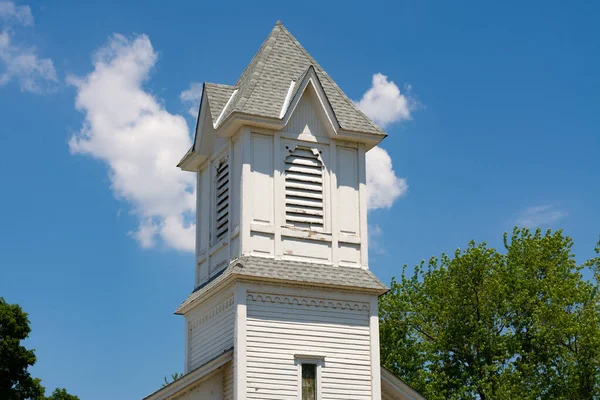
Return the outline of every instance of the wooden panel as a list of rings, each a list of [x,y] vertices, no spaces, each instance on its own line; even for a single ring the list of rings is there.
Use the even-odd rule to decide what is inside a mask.
[[[324,365],[321,369],[321,400],[355,399],[360,400],[371,399],[371,383],[369,305],[365,303],[340,301],[327,299],[258,293],[249,293],[247,299],[247,399],[259,399],[298,400],[298,368],[295,364],[295,355],[309,355],[325,357]]]
[[[198,367],[215,357],[221,355],[224,351],[233,347],[234,317],[233,297],[230,297],[207,311],[189,320],[188,324],[189,336],[188,334],[189,346],[190,371]]]
[[[231,187],[232,196],[230,200],[231,202],[232,235],[239,229],[240,219],[240,201],[241,195],[240,191],[241,187],[242,153],[241,146],[241,141],[238,137],[233,146],[233,159],[231,163],[232,168],[231,173],[232,178]]]
[[[274,252],[274,241],[273,234],[263,233],[253,231],[251,234],[252,253],[263,255],[268,255],[272,256]]]
[[[213,253],[209,259],[210,268],[209,270],[210,276],[212,276],[219,271],[228,265],[229,260],[228,247],[223,245],[217,252]]]
[[[199,207],[197,211],[197,226],[196,224],[198,240],[199,252],[208,248],[209,244],[209,232],[210,210],[211,196],[210,191],[211,187],[209,174],[210,166],[208,166],[198,173],[199,176],[197,194],[199,201]]]
[[[209,276],[208,266],[208,262],[207,261],[203,261],[203,262],[198,264],[197,267],[196,282],[196,286],[197,286],[207,280]]]
[[[295,258],[301,258],[309,260],[331,261],[331,242],[327,242],[288,237],[282,237],[282,245],[284,258],[292,257]]]
[[[343,243],[339,243],[339,261],[341,265],[345,265],[360,266],[360,245],[358,244]]]
[[[274,171],[273,166],[273,141],[271,136],[256,134],[252,134],[252,221],[271,225],[273,222],[273,175]]]
[[[338,147],[338,155],[337,159],[338,163],[336,172],[338,185],[338,193],[337,195],[339,207],[339,225],[341,233],[355,234],[359,234],[359,195],[358,191],[359,187],[358,170],[358,153],[356,149],[344,147]]]

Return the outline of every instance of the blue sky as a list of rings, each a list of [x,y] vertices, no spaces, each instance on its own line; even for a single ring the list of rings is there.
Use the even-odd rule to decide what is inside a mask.
[[[176,2],[33,2],[9,3],[4,0],[0,4],[0,167],[2,222],[0,226],[0,295],[29,312],[33,331],[27,344],[37,350],[38,362],[32,370],[50,390],[59,385],[86,400],[140,398],[161,386],[163,376],[183,370],[183,319],[172,312],[193,288],[193,257],[179,239],[187,233],[177,226],[179,215],[189,216],[189,178],[172,171],[158,183],[164,193],[146,192],[158,175],[125,177],[108,171],[122,160],[151,168],[159,150],[178,150],[187,145],[194,120],[187,111],[195,104],[180,95],[202,81],[233,84],[279,18],[352,99],[360,100],[372,87],[374,73],[387,76],[385,89],[400,89],[381,101],[391,100],[391,121],[385,127],[389,136],[382,145],[392,159],[394,174],[387,164],[388,184],[402,196],[385,200],[370,213],[372,270],[386,282],[403,266],[465,246],[472,239],[500,247],[502,234],[517,223],[563,230],[575,239],[577,260],[591,258],[600,230],[600,127],[598,109],[600,102],[600,4],[593,2],[460,2],[345,2],[343,7],[317,1],[288,5],[284,2]],[[145,134],[128,136],[136,142],[117,146],[119,135],[130,126]],[[117,68],[114,62],[128,58],[137,69]],[[118,113],[139,113],[132,124],[127,115],[116,121]],[[96,140],[87,148],[82,128]],[[175,222],[171,231],[160,224],[172,217]],[[398,101],[406,99],[406,111]]]

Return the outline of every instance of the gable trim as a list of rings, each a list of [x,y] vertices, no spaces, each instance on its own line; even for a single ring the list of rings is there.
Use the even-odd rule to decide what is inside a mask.
[[[289,105],[291,95],[295,86],[295,81],[291,80],[290,86],[286,95],[279,117],[281,120],[285,115]]]
[[[235,89],[231,95],[217,119],[214,123],[213,126],[216,128],[224,115],[226,111],[235,97],[238,91],[238,89]]]
[[[287,125],[305,91],[310,83],[314,89],[318,99],[327,117],[329,123],[334,132],[337,133],[340,129],[340,124],[318,77],[315,68],[311,65],[308,70],[299,86],[298,90],[291,101],[282,122],[284,127]]]

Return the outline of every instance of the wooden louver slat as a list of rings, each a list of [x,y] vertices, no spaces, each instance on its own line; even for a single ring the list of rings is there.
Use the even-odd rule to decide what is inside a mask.
[[[228,231],[229,203],[229,175],[228,160],[224,160],[219,165],[216,172],[215,187],[216,194],[215,205],[215,243],[226,237]]]
[[[296,227],[319,230],[323,229],[324,214],[323,205],[323,165],[317,154],[308,149],[297,148],[288,155],[285,160],[285,184],[286,206],[286,224],[295,226]]]

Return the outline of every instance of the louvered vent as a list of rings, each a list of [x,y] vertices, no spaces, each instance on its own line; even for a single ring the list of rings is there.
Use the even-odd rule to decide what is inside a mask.
[[[286,206],[286,224],[301,228],[319,230],[323,230],[323,166],[321,161],[315,151],[304,148],[297,148],[285,158],[285,184]]]
[[[228,160],[223,160],[219,165],[216,172],[216,204],[215,233],[215,244],[227,236],[229,216],[228,214],[229,210],[229,169]]]

